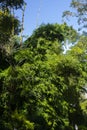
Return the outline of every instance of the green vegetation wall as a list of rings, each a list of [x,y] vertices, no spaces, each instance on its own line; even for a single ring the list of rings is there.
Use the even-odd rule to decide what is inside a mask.
[[[0,63],[0,116],[1,114],[0,123],[0,129],[5,130],[11,130],[15,129],[20,130],[58,130],[74,129],[75,123],[80,127],[85,126],[83,127],[87,127],[86,118],[87,120],[86,114],[86,110],[83,110],[82,103],[82,93],[85,89],[84,87],[86,83],[87,74],[86,70],[86,62],[83,62],[82,60],[84,56],[84,61],[86,60],[85,47],[81,48],[82,43],[83,45],[83,40],[79,40],[77,44],[64,54],[64,47],[68,40],[68,43],[74,43],[77,38],[77,32],[71,27],[67,26],[67,24],[61,24],[63,25],[55,24],[46,24],[48,25],[43,25],[36,29],[33,33],[26,41],[22,47],[15,48],[15,52],[13,47],[12,53],[8,54],[7,51],[4,54],[3,50],[0,54],[3,58],[2,65]],[[78,48],[79,52],[74,50]],[[86,39],[82,37],[81,39]]]

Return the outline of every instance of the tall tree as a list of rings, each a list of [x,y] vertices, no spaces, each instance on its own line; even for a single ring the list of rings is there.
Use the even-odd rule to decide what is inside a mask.
[[[78,18],[77,21],[78,19],[78,24],[81,25],[81,28],[87,28],[87,0],[72,0],[71,4],[69,5],[76,10],[75,11],[75,12],[66,11],[63,13],[63,17],[66,16],[74,16]]]

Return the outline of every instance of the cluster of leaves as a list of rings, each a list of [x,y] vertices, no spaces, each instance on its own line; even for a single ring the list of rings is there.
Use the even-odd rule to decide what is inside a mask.
[[[23,4],[24,4],[24,0],[0,0],[0,8],[4,9],[9,7],[12,8],[19,9],[17,8],[22,8]]]
[[[13,16],[8,12],[6,10],[5,14],[3,11],[0,11],[0,44],[3,44],[1,45],[8,43],[10,38],[11,38],[13,32],[15,34],[13,35],[18,35],[18,34],[20,31],[20,23],[18,19]]]
[[[55,24],[48,24],[46,25],[42,24],[39,28],[34,31],[32,36],[28,39],[29,42],[33,42],[30,40],[34,40],[32,39],[37,40],[39,38],[45,38],[46,40],[53,41],[57,41],[62,42],[66,40],[70,40],[72,43],[74,41],[75,42],[77,36],[77,32],[74,30],[72,26],[70,27],[68,27],[66,23],[65,23],[61,25]]]
[[[24,0],[14,0],[16,1],[12,0],[0,0],[0,45],[3,44],[1,45],[5,44],[10,42],[9,41],[15,36],[13,35],[18,35],[21,31],[23,27],[21,27],[22,25],[21,26],[20,22],[17,17],[14,16],[14,11],[18,9],[22,9],[20,10],[24,11],[23,6],[25,6],[25,4],[26,4]]]

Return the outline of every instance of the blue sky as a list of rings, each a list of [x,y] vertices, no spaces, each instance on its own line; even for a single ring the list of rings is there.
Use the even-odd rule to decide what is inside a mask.
[[[24,23],[24,35],[28,35],[29,37],[32,33],[34,29],[35,30],[37,26],[38,26],[43,23],[59,23],[59,24],[63,23],[62,20],[62,15],[63,11],[68,10],[70,10],[70,6],[69,8],[71,0],[25,0],[27,4],[25,12]],[[74,26],[72,27],[77,28],[76,19],[71,19],[68,23],[68,24]],[[17,11],[16,15],[21,19],[21,11]]]

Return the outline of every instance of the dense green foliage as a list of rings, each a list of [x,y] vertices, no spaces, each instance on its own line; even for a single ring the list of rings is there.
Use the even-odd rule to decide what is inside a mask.
[[[81,107],[81,94],[84,90],[84,86],[86,83],[86,70],[85,65],[79,57],[79,55],[86,56],[85,51],[84,52],[85,47],[81,50],[81,44],[83,44],[83,40],[78,42],[72,49],[65,54],[63,54],[63,41],[67,38],[63,36],[66,31],[67,33],[67,29],[71,29],[71,28],[66,25],[62,25],[54,24],[55,25],[47,24],[49,25],[44,25],[35,30],[31,37],[26,41],[23,48],[19,48],[18,51],[14,52],[9,55],[1,53],[2,58],[3,56],[3,65],[0,66],[1,70],[0,77],[1,87],[0,94],[1,92],[0,101],[1,113],[0,125],[1,129],[5,129],[12,130],[13,128],[30,130],[58,130],[67,129],[68,125],[75,126],[75,124],[79,125],[87,125],[83,123],[86,122],[85,121],[83,109]],[[76,32],[72,29],[72,34],[74,34],[74,37],[77,36]],[[62,39],[60,41],[60,37],[57,36],[62,35]],[[46,30],[46,27],[49,27],[49,30]],[[50,34],[52,33],[56,35],[55,36]],[[78,52],[76,54],[75,48]],[[63,28],[67,27],[66,30]],[[48,34],[48,36],[44,34]],[[4,63],[7,62],[6,65]],[[68,39],[68,34],[67,37]],[[78,46],[78,51],[77,49]],[[53,40],[52,37],[53,36]]]
[[[7,39],[5,39],[5,45],[2,37],[0,37],[0,67],[0,126],[0,130],[16,130],[14,129],[21,130],[74,130],[76,125],[78,126],[79,130],[87,130],[87,100],[85,96],[87,90],[86,86],[87,82],[87,36],[78,36],[77,32],[71,27],[70,27],[65,23],[60,25],[56,23],[57,24],[52,24],[42,25],[34,31],[32,35],[26,40],[22,46],[19,46],[20,42],[17,36],[13,34],[7,36]],[[6,31],[4,25],[2,21],[4,17],[3,11],[1,11],[3,17],[0,17],[0,29],[1,27],[0,33],[3,34],[5,33],[10,34],[13,30],[13,24],[11,27],[6,25]],[[67,44],[70,44],[73,43],[70,50],[64,50]],[[18,23],[14,26],[14,32],[18,25],[19,28]],[[5,17],[9,16],[8,12]]]

